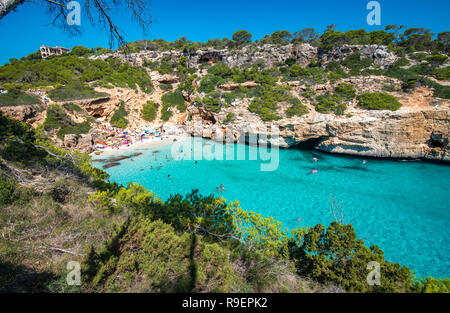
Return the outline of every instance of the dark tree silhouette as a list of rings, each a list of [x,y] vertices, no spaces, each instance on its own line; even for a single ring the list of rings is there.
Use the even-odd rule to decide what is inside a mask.
[[[147,14],[148,1],[142,0],[79,0],[76,2],[80,3],[82,17],[89,20],[92,25],[102,27],[109,35],[110,47],[117,43],[120,46],[126,45],[124,34],[118,27],[112,17],[113,11],[128,11],[132,19],[141,27],[145,35],[151,27],[151,15]],[[0,0],[0,20],[9,13],[25,2],[29,2],[38,5],[46,6],[50,21],[53,26],[60,27],[72,35],[76,35],[80,33],[80,26],[67,24],[67,16],[72,11],[67,8],[67,4],[72,0]]]

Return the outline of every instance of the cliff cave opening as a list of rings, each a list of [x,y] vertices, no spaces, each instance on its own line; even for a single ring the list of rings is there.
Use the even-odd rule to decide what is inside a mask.
[[[319,137],[311,138],[301,142],[293,146],[293,148],[297,149],[306,150],[310,150],[315,148],[319,143],[323,141],[326,137],[322,136]]]
[[[431,148],[441,148],[441,149],[448,145],[448,140],[447,138],[443,138],[442,135],[431,134],[430,139],[425,143]]]

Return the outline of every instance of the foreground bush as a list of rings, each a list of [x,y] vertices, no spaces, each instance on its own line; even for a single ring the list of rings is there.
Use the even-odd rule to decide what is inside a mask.
[[[128,292],[132,291],[149,292],[227,292],[232,282],[233,274],[227,253],[218,245],[205,243],[198,235],[185,233],[180,236],[176,234],[172,226],[165,224],[161,221],[152,221],[142,217],[133,219],[120,228],[103,251],[98,254],[91,254],[87,263],[93,266],[86,269],[86,273],[94,273],[92,280],[94,288],[99,286],[103,292],[114,291]]]
[[[334,222],[327,228],[320,224],[310,229],[304,236],[301,246],[291,246],[292,257],[298,261],[296,262],[299,273],[318,281],[322,283],[329,283],[333,282],[351,292],[409,292],[414,291],[413,285],[414,281],[410,271],[406,266],[401,267],[398,263],[392,263],[385,260],[383,253],[377,246],[366,247],[361,239],[357,239],[355,231],[351,225],[342,225]],[[381,281],[380,285],[370,286],[366,280],[369,273],[366,266],[373,261],[380,263]]]

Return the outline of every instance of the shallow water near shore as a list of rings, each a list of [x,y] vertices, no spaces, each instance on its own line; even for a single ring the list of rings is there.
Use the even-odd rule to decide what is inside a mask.
[[[365,165],[362,158],[326,154],[315,151],[279,150],[279,165],[276,171],[260,171],[260,165],[267,162],[259,160],[253,161],[248,158],[249,153],[259,153],[259,147],[241,146],[246,150],[247,160],[197,160],[176,160],[171,158],[171,144],[141,150],[142,155],[120,161],[120,165],[104,170],[111,175],[110,180],[125,185],[132,181],[143,185],[165,200],[173,193],[185,194],[196,188],[204,195],[213,194],[222,196],[230,201],[239,200],[242,208],[260,213],[264,216],[272,216],[283,223],[285,227],[313,226],[319,223],[329,225],[334,219],[329,203],[332,197],[341,204],[344,212],[344,222],[353,224],[359,238],[369,245],[376,244],[384,251],[386,259],[410,267],[419,276],[449,277],[450,264],[450,165],[421,162],[405,162],[390,160],[367,159]],[[203,146],[222,147],[225,152],[238,146],[229,144],[224,145],[201,139]],[[129,155],[137,151],[119,152],[113,156]],[[227,190],[220,192],[215,189],[222,183]],[[93,162],[100,169],[104,163]],[[318,173],[310,174],[316,168]],[[93,157],[102,159],[101,155]],[[158,170],[160,162],[163,166]]]

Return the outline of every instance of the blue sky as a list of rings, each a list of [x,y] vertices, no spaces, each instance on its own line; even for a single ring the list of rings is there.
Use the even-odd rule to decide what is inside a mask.
[[[294,1],[284,0],[232,0],[222,1],[206,0],[190,1],[168,0],[151,0],[149,7],[150,13],[153,17],[153,24],[149,33],[146,37],[125,13],[117,11],[112,17],[125,33],[128,42],[144,38],[149,39],[162,38],[170,41],[184,36],[193,41],[204,41],[215,38],[231,37],[234,31],[244,29],[253,34],[255,40],[279,30],[287,30],[293,33],[307,27],[313,27],[320,33],[330,24],[336,24],[337,30],[364,29],[370,31],[384,28],[387,24],[400,24],[429,28],[435,33],[450,30],[449,23],[450,0],[379,0],[381,7],[381,26],[369,26],[366,22],[366,17],[369,12],[365,7],[370,0],[340,0],[324,1],[298,0]],[[82,45],[90,48],[99,46],[108,47],[108,35],[101,29],[92,27],[87,20],[81,20],[82,36],[71,37],[60,29],[51,26],[43,6],[28,2],[18,7],[17,12],[12,12],[0,20],[0,34],[2,45],[0,52],[0,64],[4,64],[10,58],[20,58],[38,50],[40,45],[61,46],[71,48],[77,45]]]

